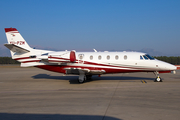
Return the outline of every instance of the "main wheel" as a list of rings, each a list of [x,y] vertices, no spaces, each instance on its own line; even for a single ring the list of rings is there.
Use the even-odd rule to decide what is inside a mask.
[[[86,81],[86,77],[85,75],[83,79],[79,78],[78,81],[80,83],[84,83],[85,79]]]
[[[86,79],[89,80],[91,80],[92,76],[93,75],[86,75]]]
[[[80,83],[84,83],[84,80],[80,79],[78,79],[79,84]]]

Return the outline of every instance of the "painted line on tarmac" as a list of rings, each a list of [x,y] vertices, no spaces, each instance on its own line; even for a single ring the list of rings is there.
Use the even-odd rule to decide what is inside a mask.
[[[144,80],[141,80],[142,83],[148,83]]]

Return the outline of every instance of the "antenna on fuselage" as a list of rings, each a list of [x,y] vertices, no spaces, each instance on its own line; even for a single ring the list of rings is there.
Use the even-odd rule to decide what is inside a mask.
[[[93,48],[94,52],[98,52],[96,51],[98,50],[94,49]]]

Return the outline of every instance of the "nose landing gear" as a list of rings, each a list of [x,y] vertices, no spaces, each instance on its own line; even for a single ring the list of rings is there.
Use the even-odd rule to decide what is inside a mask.
[[[157,76],[156,77],[154,81],[155,82],[162,82],[162,80],[159,76],[159,72],[157,71],[153,73]]]

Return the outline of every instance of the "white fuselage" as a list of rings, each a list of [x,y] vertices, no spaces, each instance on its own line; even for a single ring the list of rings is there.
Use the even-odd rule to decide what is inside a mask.
[[[62,71],[66,74],[66,68],[73,69],[85,69],[90,71],[97,70],[101,70],[105,71],[100,74],[104,74],[111,73],[132,72],[142,72],[167,71],[171,71],[176,69],[176,67],[175,66],[165,62],[157,60],[158,59],[150,59],[146,57],[143,56],[147,55],[145,53],[137,52],[75,52],[75,56],[76,60],[74,62],[70,62],[70,51],[61,51],[59,52],[47,51],[32,49],[35,51],[31,53],[26,53],[29,55],[18,56],[18,58],[17,59],[14,55],[14,59],[20,61],[18,62],[22,62],[22,66],[44,66],[43,69],[47,68],[45,67],[46,65],[57,66],[63,66],[59,69],[64,69],[60,71]],[[32,58],[28,56],[35,56],[37,57]],[[58,72],[58,69],[54,71]],[[96,71],[92,73],[96,74]],[[21,58],[23,59],[18,59]]]

